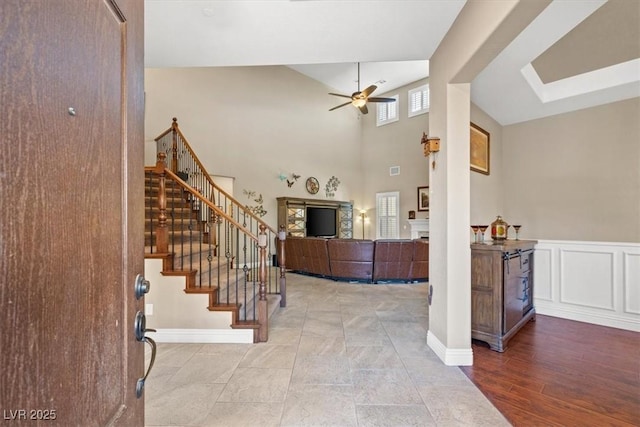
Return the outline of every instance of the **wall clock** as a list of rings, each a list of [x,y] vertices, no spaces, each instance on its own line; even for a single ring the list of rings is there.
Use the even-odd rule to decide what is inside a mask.
[[[310,194],[314,194],[318,193],[319,189],[319,184],[318,180],[314,177],[309,177],[306,182],[306,189]]]

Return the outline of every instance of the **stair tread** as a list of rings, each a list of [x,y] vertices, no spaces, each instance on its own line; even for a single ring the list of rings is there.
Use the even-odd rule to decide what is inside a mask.
[[[199,200],[191,198],[187,192],[171,178],[166,177],[165,188],[168,222],[169,251],[173,253],[172,262],[175,269],[162,272],[166,275],[177,276],[191,276],[187,282],[196,285],[185,288],[185,293],[190,294],[215,293],[215,298],[210,301],[209,311],[230,311],[235,312],[233,319],[238,328],[257,328],[258,322],[253,320],[254,302],[258,297],[258,284],[246,279],[246,274],[242,268],[230,269],[230,261],[221,252],[225,249],[208,243],[210,238],[205,232],[207,221],[201,219],[210,214],[208,209],[198,209]],[[145,181],[145,216],[152,214],[154,218],[145,218],[145,257],[166,257],[166,254],[157,254],[155,231],[158,223],[157,217],[158,209],[150,207],[157,203],[159,190],[159,179],[146,172]],[[267,295],[268,303],[271,308],[273,299],[272,295]],[[253,267],[250,271],[251,278],[255,278],[256,271]],[[207,243],[202,242],[206,234]],[[209,262],[209,255],[213,255],[213,259]],[[183,229],[171,230],[171,227]],[[209,279],[214,282],[209,286]],[[218,251],[218,256],[212,254]],[[281,297],[277,294],[278,302]],[[187,231],[191,227],[191,232]]]
[[[206,287],[185,288],[184,291],[186,293],[199,294],[203,294],[215,292],[218,290],[218,286],[208,286]]]
[[[257,329],[261,326],[260,325],[257,321],[253,320],[249,321],[244,320],[246,321],[240,321],[236,322],[231,325],[232,329]]]

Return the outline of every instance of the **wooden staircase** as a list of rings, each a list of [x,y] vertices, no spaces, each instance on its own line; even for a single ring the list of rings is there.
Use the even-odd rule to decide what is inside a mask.
[[[187,194],[179,186],[172,182],[167,185],[165,190],[166,204],[171,213],[171,218],[167,218],[170,223],[169,232],[169,238],[171,242],[188,244],[199,238],[199,233],[190,233],[190,231],[203,231],[204,222],[199,220],[199,210],[194,208],[193,204],[189,199]],[[159,181],[157,177],[147,175],[145,178],[145,207],[150,207],[157,203],[159,196]],[[150,253],[157,252],[156,242],[154,238],[153,229],[158,227],[158,218],[151,218],[145,215],[145,252]]]
[[[209,294],[207,308],[211,311],[226,311],[231,313],[231,328],[254,328],[254,342],[268,340],[268,315],[279,303],[282,308],[286,305],[286,279],[284,261],[284,227],[277,232],[229,194],[215,184],[178,127],[175,117],[170,127],[156,138],[157,161],[155,166],[145,167],[146,186],[145,199],[145,258],[162,258],[162,276],[183,276],[185,280],[185,294]],[[269,264],[276,253],[282,261],[277,269]],[[209,321],[196,316],[199,323]]]
[[[209,207],[203,210],[204,202],[185,189],[179,177],[164,176],[164,203],[166,207],[166,215],[168,251],[162,253],[158,248],[159,212],[156,208],[161,197],[160,181],[156,174],[147,172],[145,179],[145,258],[162,258],[162,276],[181,276],[185,278],[184,293],[189,294],[208,294],[208,311],[231,313],[231,329],[253,329],[254,342],[265,341],[268,335],[259,321],[259,295],[260,285],[257,280],[257,268],[253,265],[236,265],[231,240],[235,238],[232,232],[233,226],[220,227],[221,222]],[[281,296],[277,293],[266,293],[267,319],[281,303]],[[279,268],[267,266],[269,277],[278,277]],[[219,244],[217,235],[223,236],[225,241]]]

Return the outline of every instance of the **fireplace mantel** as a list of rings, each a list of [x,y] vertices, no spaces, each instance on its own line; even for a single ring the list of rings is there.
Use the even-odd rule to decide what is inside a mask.
[[[411,236],[412,239],[421,238],[429,238],[429,219],[410,219],[406,221],[410,224]]]

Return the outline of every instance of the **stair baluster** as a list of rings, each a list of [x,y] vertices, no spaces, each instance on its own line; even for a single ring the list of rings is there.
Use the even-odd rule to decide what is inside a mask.
[[[217,311],[233,311],[231,327],[254,328],[254,341],[259,342],[268,340],[268,295],[276,294],[280,296],[280,307],[286,307],[286,284],[284,242],[284,229],[277,233],[230,195],[216,185],[210,177],[178,128],[177,119],[173,118],[172,127],[156,138],[158,157],[155,167],[145,167],[149,183],[157,182],[157,217],[153,206],[146,208],[148,229],[147,256],[154,257],[167,256],[167,262],[163,262],[163,275],[185,275],[187,284],[186,293],[210,293],[209,309]],[[154,202],[153,190],[150,184],[148,198],[152,206]],[[276,253],[280,268],[270,265]],[[169,155],[172,160],[169,166],[166,161]]]

